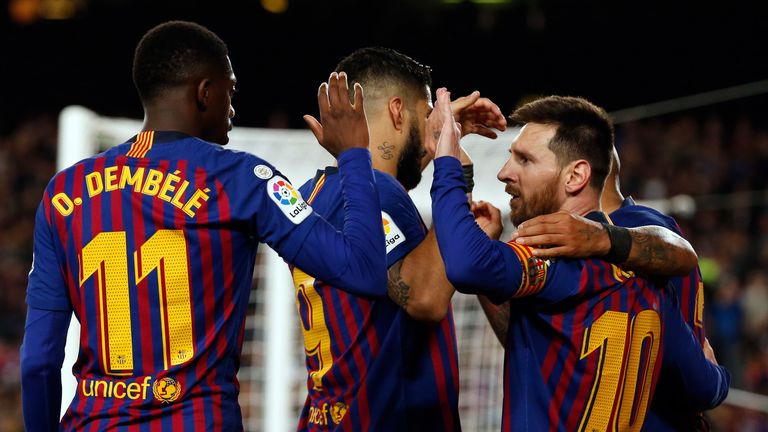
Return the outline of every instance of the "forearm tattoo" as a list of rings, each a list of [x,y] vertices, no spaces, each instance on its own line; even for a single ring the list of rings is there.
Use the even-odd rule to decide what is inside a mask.
[[[404,260],[400,260],[390,267],[388,271],[388,294],[391,300],[403,308],[406,307],[409,299],[410,287],[401,277],[401,268]]]
[[[639,266],[641,266],[653,269],[662,268],[666,267],[673,259],[669,246],[657,235],[652,234],[642,230],[630,230],[630,234],[632,238],[632,247],[628,264],[635,263]],[[633,267],[629,264],[628,267]]]
[[[380,145],[377,147],[380,152],[383,159],[388,160],[392,159],[394,156],[394,145],[389,143],[385,141]]]

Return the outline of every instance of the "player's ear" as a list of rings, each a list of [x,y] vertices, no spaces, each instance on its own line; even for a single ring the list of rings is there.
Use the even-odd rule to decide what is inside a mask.
[[[210,94],[212,83],[213,82],[209,79],[206,78],[199,81],[196,90],[196,101],[197,107],[200,112],[205,112],[209,103]]]
[[[565,175],[566,175],[565,188],[567,193],[571,195],[577,194],[588,185],[591,178],[591,165],[585,160],[581,159],[570,163],[566,168]]]
[[[402,98],[394,96],[388,100],[388,112],[389,116],[394,128],[399,131],[403,131],[404,121],[404,116],[405,106]]]

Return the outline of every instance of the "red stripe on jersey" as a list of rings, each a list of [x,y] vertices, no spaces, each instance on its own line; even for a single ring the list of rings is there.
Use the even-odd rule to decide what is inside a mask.
[[[375,327],[371,325],[366,333],[367,338],[371,353],[371,356],[375,358],[378,354],[380,347],[380,342],[378,337],[378,333],[375,331]],[[366,321],[368,321],[371,314],[372,303],[368,301],[359,301],[358,304],[361,310],[362,315],[365,317]]]
[[[45,190],[43,194],[42,202],[43,204],[43,209],[46,220],[49,226],[53,227],[53,225],[51,217],[51,204],[50,197],[47,190]]]
[[[124,231],[123,219],[122,190],[118,189],[109,192],[111,200],[111,213],[112,231]],[[108,430],[114,427],[117,423],[119,419],[118,413],[122,405],[127,404],[128,398],[121,399],[111,398],[112,406],[107,411],[107,417],[109,420],[104,428]],[[122,173],[122,169],[126,161],[126,157],[117,157],[115,161],[115,166],[117,166],[117,174]]]
[[[72,239],[75,251],[82,251],[83,211],[82,206],[76,206],[72,218],[71,229],[73,233]],[[76,281],[72,280],[69,285],[70,299],[74,309],[78,316],[83,312],[84,303],[80,286],[80,278]],[[73,181],[73,188],[71,196],[83,199],[83,189],[85,164],[80,164],[75,167]],[[67,247],[66,238],[64,236],[62,246],[66,249]],[[68,271],[70,280],[74,276],[69,272]]]
[[[544,357],[541,368],[542,376],[544,382],[548,382],[550,378],[558,359],[558,353],[562,346],[562,340],[559,338],[552,340]],[[562,334],[563,316],[562,314],[552,316],[551,325],[556,334]]]
[[[205,415],[204,402],[202,397],[194,397],[192,401],[194,421],[195,424],[206,424]],[[175,229],[183,230],[185,227],[185,215],[182,210],[174,206],[174,225]],[[194,350],[197,350],[197,341],[206,335],[197,334],[197,326],[195,321],[202,319],[193,313],[192,318],[193,319],[192,326],[192,339],[195,344]],[[186,160],[179,160],[177,168],[180,172],[179,176],[182,177],[182,183],[188,175],[188,165]],[[190,269],[195,265],[191,261],[192,255],[189,250],[189,245],[185,242],[187,249],[187,268]],[[199,374],[200,366],[204,364],[201,360],[194,372],[196,381],[198,379],[198,386],[202,381]],[[188,272],[188,285],[192,291],[193,284],[191,272]],[[195,303],[190,303],[193,312],[195,309]],[[189,293],[192,299],[192,292]],[[226,229],[222,231],[228,232]],[[186,231],[184,234],[186,239]]]
[[[324,379],[329,384],[334,384],[330,393],[325,397],[329,399],[336,397],[346,398],[348,394],[341,394],[342,391],[350,390],[339,385],[339,380],[332,371],[336,368],[340,374],[344,382],[350,384],[356,382],[346,362],[340,360],[342,355],[346,352],[348,347],[344,343],[340,326],[341,321],[336,313],[336,309],[331,302],[333,288],[330,286],[319,281],[315,281],[315,288],[317,292],[322,291],[322,297],[328,306],[325,310],[328,315],[326,325],[330,325],[334,336],[336,336],[331,338],[338,344],[338,353],[333,353],[334,365],[329,371]],[[308,377],[309,388],[311,389],[313,384],[312,380]],[[339,292],[340,296],[345,296],[345,293]],[[312,369],[317,369],[318,365],[314,365]],[[314,396],[314,391],[310,390],[310,394]],[[307,357],[308,361],[311,358]]]
[[[147,313],[137,314],[139,329],[141,333],[140,343],[141,347],[141,365],[142,369],[141,374],[146,375],[154,372],[153,354],[154,349],[153,332],[151,322],[151,314]],[[145,221],[143,203],[144,194],[131,192],[131,207],[133,231],[133,240],[135,251],[148,240],[145,233]],[[139,311],[151,311],[149,299],[155,294],[149,292],[149,278],[144,278],[142,281],[136,284],[136,289],[137,307]],[[137,162],[136,167],[146,169],[150,161],[145,159]],[[135,265],[141,269],[141,254],[135,254],[137,261]]]
[[[691,275],[689,274],[681,279],[681,288],[679,293],[680,297],[680,308],[683,316],[691,328],[695,328],[695,324],[693,320],[689,319],[692,315],[690,311],[690,307],[691,285]]]
[[[445,375],[445,371],[443,365],[439,343],[437,339],[437,332],[430,332],[429,339],[429,349],[435,374],[436,383],[438,390],[438,395],[441,407],[443,407],[442,411],[445,430],[452,430],[454,429],[452,416],[450,411],[446,412],[445,407],[449,406],[448,398],[447,385]]]
[[[560,377],[549,406],[550,430],[556,430],[560,421],[562,406],[569,387],[574,378],[574,374],[577,364],[580,360],[579,352],[582,351],[576,347],[581,347],[583,333],[576,330],[582,326],[588,311],[588,303],[585,302],[578,305],[573,313],[572,320],[570,324],[571,328],[561,335],[564,339],[570,332],[570,345],[575,349],[570,349],[564,361],[563,368]],[[571,411],[583,409],[583,401],[574,400]],[[582,375],[580,380],[584,381],[586,375]],[[587,272],[582,268],[582,276]]]
[[[566,430],[576,430],[582,417],[588,408],[586,405],[595,380],[599,371],[596,370],[598,362],[598,356],[592,355],[581,361],[586,361],[584,368],[584,372],[581,378],[574,400],[574,404],[568,416],[566,424]],[[603,302],[598,302],[593,308],[591,312],[593,317],[599,317],[604,313],[605,309]],[[578,338],[583,340],[584,331],[583,319],[579,322],[581,327],[579,332],[575,332],[574,337],[571,339],[574,341]],[[582,347],[576,344],[580,352]],[[590,376],[592,379],[585,379]]]
[[[216,430],[222,429],[222,413],[220,408],[222,404],[219,386],[215,382],[217,372],[216,368],[209,369],[207,364],[213,350],[219,350],[211,343],[217,339],[216,331],[217,321],[215,312],[216,286],[214,278],[214,266],[210,233],[209,229],[198,229],[200,245],[200,254],[202,261],[203,291],[205,326],[208,330],[205,337],[207,348],[206,354],[201,360],[197,368],[198,377],[207,376],[207,382],[211,392],[211,403],[213,415],[212,428]],[[195,171],[194,185],[198,189],[206,189],[207,174],[203,169],[198,167]],[[208,207],[204,206],[199,209],[196,218],[201,226],[205,226],[209,219]]]
[[[91,214],[92,228],[91,239],[103,231],[102,214],[103,210],[102,205],[102,194],[98,194],[91,198]],[[103,363],[102,359],[107,358],[107,353],[103,352],[104,348],[101,343],[97,343],[98,349],[95,361],[102,363],[98,370],[106,371],[109,370],[109,365]],[[105,399],[96,397],[91,412],[96,413],[101,413]],[[94,162],[93,172],[103,172],[105,162],[105,158],[97,158]],[[99,341],[99,334],[103,334],[106,340],[108,335],[101,327],[100,321],[97,326],[97,333],[95,336]],[[104,281],[103,280],[93,284],[96,291],[105,289]],[[98,430],[98,420],[92,424],[93,430]],[[104,275],[104,264],[102,261],[100,273],[103,278]],[[94,291],[93,295],[96,295],[96,299],[99,299],[99,293]],[[84,404],[89,398],[83,398]],[[103,308],[103,304],[99,304],[99,308]],[[88,334],[89,340],[92,335]],[[83,412],[81,409],[77,411]]]
[[[442,329],[445,339],[448,351],[449,362],[453,379],[453,385],[454,391],[458,396],[459,388],[459,375],[458,364],[457,343],[455,337],[455,332],[453,329],[453,314],[452,307],[449,303],[448,313],[442,324]],[[443,408],[452,412],[450,405],[447,405]]]
[[[351,335],[358,335],[360,331],[351,307],[351,295],[344,294],[340,296],[343,316],[348,330]],[[363,430],[368,430],[370,422],[370,414],[368,402],[368,394],[361,388],[357,396],[359,416],[361,420]],[[358,371],[358,376],[362,378],[367,376],[367,365],[363,354],[359,345],[355,345],[353,338],[351,353]],[[357,302],[362,302],[365,300],[360,300]],[[369,318],[365,316],[364,320]],[[364,382],[366,380],[360,379]]]

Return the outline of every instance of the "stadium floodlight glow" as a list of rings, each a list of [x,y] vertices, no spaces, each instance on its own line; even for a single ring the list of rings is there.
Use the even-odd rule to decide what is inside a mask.
[[[287,10],[288,6],[288,0],[261,0],[261,6],[267,11],[275,14],[279,14],[283,13]]]

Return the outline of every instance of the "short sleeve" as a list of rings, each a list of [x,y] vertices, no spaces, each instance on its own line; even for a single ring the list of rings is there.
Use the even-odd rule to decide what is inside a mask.
[[[63,264],[59,262],[56,250],[54,233],[46,213],[45,201],[48,195],[46,194],[38,208],[35,221],[33,251],[33,263],[29,274],[26,298],[27,304],[32,307],[45,310],[71,311],[72,307],[67,290],[64,268]]]

